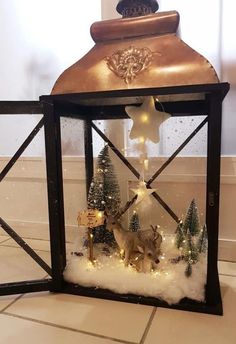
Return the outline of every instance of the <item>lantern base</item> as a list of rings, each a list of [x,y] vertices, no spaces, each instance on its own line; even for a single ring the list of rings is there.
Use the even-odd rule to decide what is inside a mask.
[[[79,285],[71,283],[64,282],[61,292],[68,294],[84,296],[116,301],[123,302],[138,304],[153,306],[158,307],[174,309],[178,310],[217,315],[223,315],[223,310],[221,297],[216,305],[209,305],[205,303],[201,302],[197,302],[193,300],[186,298],[183,299],[177,304],[170,305],[166,302],[160,300],[156,298],[150,297],[139,296],[131,294],[118,294],[105,289],[83,287]]]

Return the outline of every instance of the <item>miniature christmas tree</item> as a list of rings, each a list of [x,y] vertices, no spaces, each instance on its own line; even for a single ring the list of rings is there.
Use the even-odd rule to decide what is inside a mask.
[[[100,176],[103,181],[103,185],[104,205],[112,215],[114,215],[118,212],[120,205],[120,191],[118,182],[115,174],[114,167],[109,156],[108,145],[105,145],[105,146],[101,151],[98,156],[97,167],[97,172],[98,176]]]
[[[95,175],[97,176],[93,177],[92,182],[91,181],[88,197],[88,207],[89,209],[93,209],[104,210],[104,206],[105,202],[104,203],[103,186],[103,181],[99,175]]]
[[[182,248],[184,243],[183,243],[185,239],[185,236],[183,232],[183,223],[181,220],[178,224],[176,231],[175,242],[175,244],[178,249]]]
[[[202,253],[205,254],[207,250],[207,241],[208,243],[207,234],[207,230],[206,223],[201,230],[198,238],[197,245],[197,249],[200,254]]]
[[[139,217],[136,211],[135,210],[130,220],[129,226],[129,230],[133,232],[137,232],[140,228]]]
[[[190,205],[184,222],[183,228],[183,232],[186,236],[188,229],[191,235],[191,236],[195,236],[199,233],[200,229],[199,219],[198,212],[196,204],[195,199],[193,199]]]
[[[185,275],[188,277],[190,277],[192,273],[192,265],[198,262],[198,252],[193,241],[192,236],[189,230],[188,231],[186,235],[186,240],[184,248],[184,259],[187,263],[187,267],[185,271]]]
[[[115,215],[119,209],[120,203],[120,192],[118,182],[115,174],[113,165],[109,156],[108,145],[106,145],[100,152],[98,157],[97,164],[94,177],[90,186],[88,197],[88,207],[91,209],[97,209],[103,211],[106,209],[112,214]],[[114,245],[115,241],[113,233],[106,230],[105,225],[93,228],[93,243],[105,243],[110,246]]]

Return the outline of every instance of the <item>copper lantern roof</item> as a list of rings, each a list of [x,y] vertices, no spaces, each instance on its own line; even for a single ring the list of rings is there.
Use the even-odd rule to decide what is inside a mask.
[[[186,85],[218,83],[218,78],[214,69],[207,59],[195,51],[176,35],[180,18],[178,12],[174,11],[151,13],[158,9],[158,3],[154,0],[120,0],[116,9],[123,14],[123,18],[98,22],[94,23],[91,27],[91,35],[95,43],[94,47],[81,59],[63,72],[58,79],[53,87],[52,94],[61,94],[129,89]],[[134,2],[138,4],[132,12],[127,5]],[[127,17],[127,13],[136,13],[137,16]],[[142,3],[145,3],[145,7],[141,7]],[[142,8],[145,13],[141,14]]]

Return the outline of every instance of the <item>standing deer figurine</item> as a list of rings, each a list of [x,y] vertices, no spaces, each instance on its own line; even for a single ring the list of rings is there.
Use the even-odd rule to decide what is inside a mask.
[[[121,225],[115,217],[111,215],[107,215],[106,222],[106,228],[111,231],[113,231],[115,239],[120,249],[120,250],[124,251],[124,263],[127,267],[132,257],[135,253],[139,252],[143,255],[143,259],[147,260],[152,261],[156,264],[160,263],[158,257],[160,253],[160,246],[162,241],[162,237],[157,231],[157,226],[150,228],[152,229],[142,230],[135,232],[126,231]],[[143,268],[139,269],[142,270]]]

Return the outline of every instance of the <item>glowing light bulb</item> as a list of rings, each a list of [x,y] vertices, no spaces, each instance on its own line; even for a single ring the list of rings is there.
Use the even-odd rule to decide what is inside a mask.
[[[144,143],[145,142],[145,138],[143,136],[139,137],[139,139],[140,143]]]
[[[149,161],[150,160],[146,159],[144,161],[144,166],[145,170],[148,170]]]
[[[141,122],[143,123],[147,123],[149,119],[149,116],[147,114],[143,114],[141,117]]]

